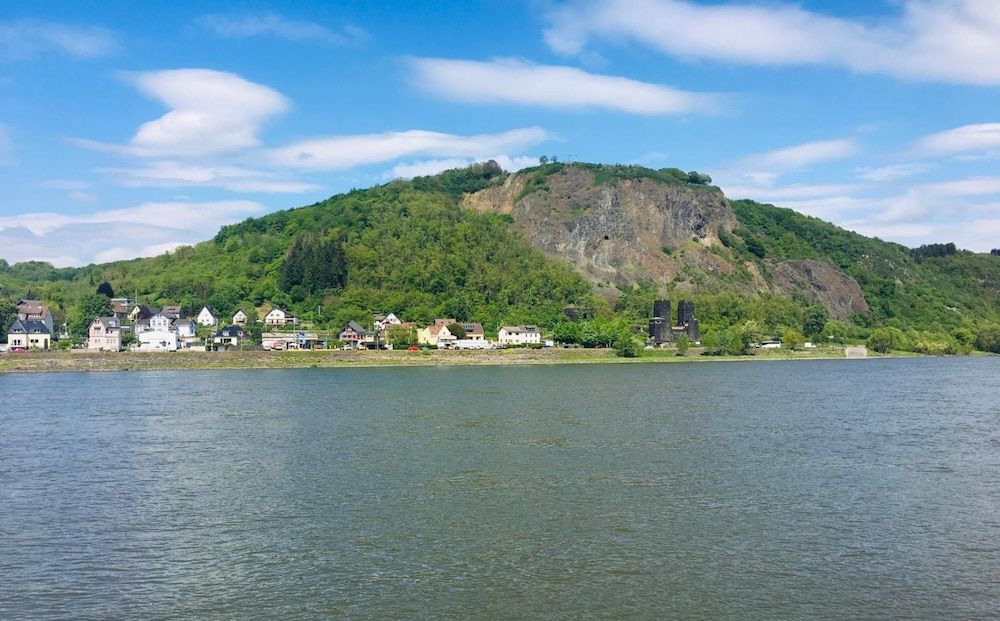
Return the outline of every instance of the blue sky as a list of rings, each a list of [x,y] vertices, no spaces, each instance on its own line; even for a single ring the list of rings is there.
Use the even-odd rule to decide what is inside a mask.
[[[755,198],[818,216],[859,232],[910,245],[947,240],[980,252],[1000,246],[1000,1],[980,0],[706,2],[699,0],[529,1],[446,3],[297,2],[293,3],[81,2],[8,4],[0,21],[0,257],[10,261],[45,260],[61,266],[152,255],[211,237],[220,225],[279,209],[308,204],[342,191],[495,157],[510,171],[532,163],[542,154],[573,160],[694,169],[709,173],[731,198]]]

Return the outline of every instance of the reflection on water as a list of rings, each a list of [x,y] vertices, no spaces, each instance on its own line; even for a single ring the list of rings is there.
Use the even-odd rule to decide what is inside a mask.
[[[986,618],[995,614],[1000,595],[1000,358],[675,365],[599,365],[551,367],[227,371],[0,376],[0,618],[482,618]]]

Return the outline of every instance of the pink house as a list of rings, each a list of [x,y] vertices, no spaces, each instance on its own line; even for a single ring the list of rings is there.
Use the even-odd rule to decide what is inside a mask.
[[[122,346],[121,325],[119,320],[115,317],[98,317],[91,324],[89,329],[88,350],[93,351],[120,351]]]

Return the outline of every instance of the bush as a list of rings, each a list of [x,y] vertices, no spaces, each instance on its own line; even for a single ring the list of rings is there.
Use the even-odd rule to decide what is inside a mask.
[[[994,353],[1000,353],[1000,324],[992,324],[980,330],[976,338],[976,346],[979,350]]]
[[[887,353],[892,350],[898,350],[905,349],[906,339],[905,335],[898,329],[889,327],[884,327],[873,330],[867,341],[868,348],[880,353]]]

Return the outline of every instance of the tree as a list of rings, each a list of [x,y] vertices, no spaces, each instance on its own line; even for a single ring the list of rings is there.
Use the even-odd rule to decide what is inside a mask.
[[[390,325],[386,331],[386,341],[395,348],[406,348],[417,344],[416,334],[414,328],[408,328],[398,325]]]
[[[111,285],[106,280],[97,287],[96,294],[104,296],[108,298],[115,298],[115,293]]]
[[[805,334],[811,337],[815,337],[823,332],[829,317],[829,312],[824,306],[817,304],[808,307],[803,314],[803,330]]]
[[[805,337],[802,333],[792,328],[784,328],[782,331],[782,347],[793,351],[803,348],[805,341]]]
[[[880,353],[887,353],[892,350],[904,349],[905,340],[905,336],[899,329],[888,327],[881,327],[873,330],[870,335],[867,341],[868,348]]]
[[[640,356],[642,346],[631,332],[627,329],[621,329],[613,345],[618,357],[633,358]]]
[[[109,316],[113,313],[110,298],[94,293],[82,295],[66,317],[70,333],[75,336],[84,337],[88,335],[90,325],[96,317]]]
[[[548,164],[549,160],[548,156],[544,155],[543,155],[539,157],[539,161],[540,165],[544,165],[543,166]]]
[[[731,346],[731,353],[742,355],[747,354],[752,346],[758,346],[763,339],[764,335],[762,326],[756,320],[748,320],[740,327],[740,333],[735,341]]]
[[[676,346],[677,351],[677,355],[681,356],[685,356],[690,346],[690,339],[686,333],[682,333],[677,337]]]
[[[10,298],[0,297],[0,330],[3,338],[6,339],[7,331],[8,327],[12,324],[17,317],[17,309],[16,302]]]
[[[1000,324],[992,324],[980,330],[976,339],[976,347],[980,350],[995,353],[1000,353]]]
[[[458,339],[465,339],[467,335],[465,328],[460,324],[456,322],[448,325],[448,331]]]

